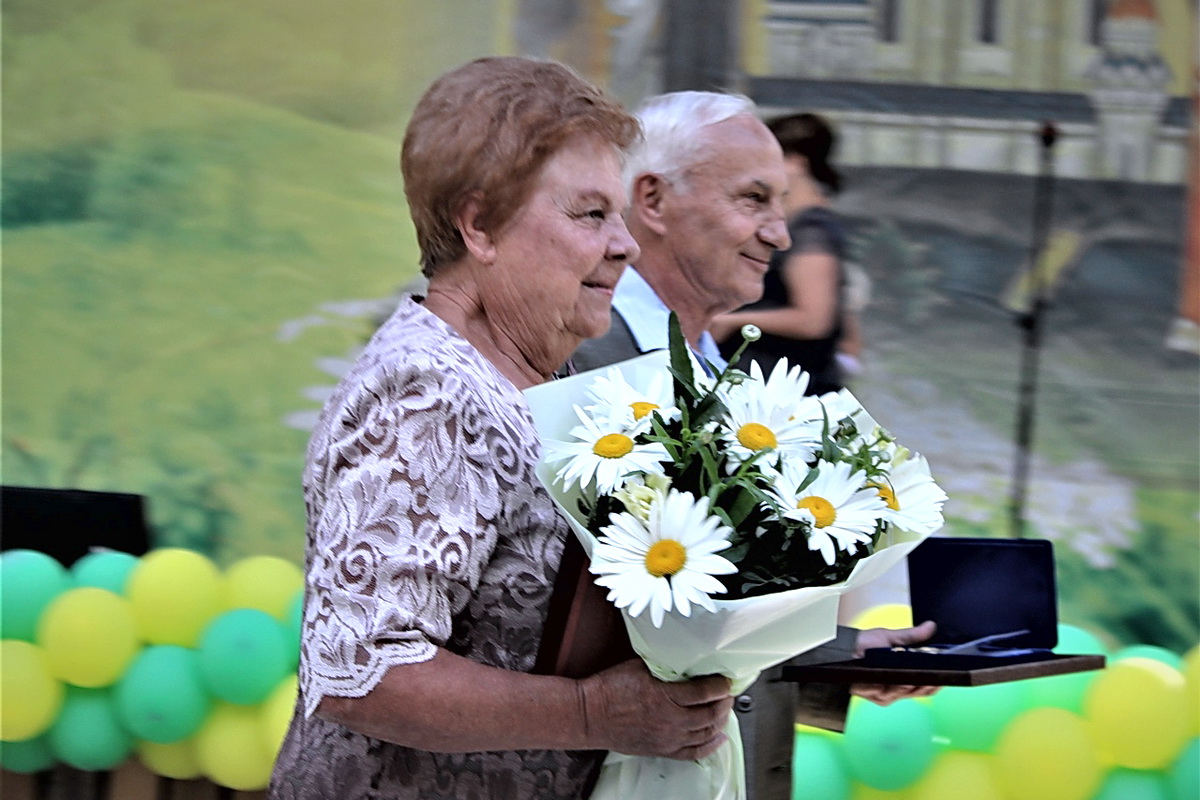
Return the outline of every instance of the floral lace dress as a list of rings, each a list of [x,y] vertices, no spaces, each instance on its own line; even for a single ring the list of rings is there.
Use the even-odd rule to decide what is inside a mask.
[[[528,672],[534,665],[550,593],[568,529],[533,472],[540,450],[523,396],[453,329],[408,297],[374,337],[324,409],[310,442],[303,484],[308,512],[305,603],[299,701],[272,776],[269,796],[278,800],[385,798],[524,800],[582,797],[604,756],[600,751],[518,751],[441,754],[402,747],[358,734],[313,713],[324,696],[362,697],[372,690],[391,666],[428,661],[439,647],[495,667]]]

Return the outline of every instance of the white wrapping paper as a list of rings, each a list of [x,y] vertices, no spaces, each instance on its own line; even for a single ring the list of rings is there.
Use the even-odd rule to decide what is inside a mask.
[[[656,677],[669,682],[707,674],[723,674],[732,680],[734,694],[744,691],[761,671],[835,638],[840,594],[877,578],[905,557],[925,536],[893,530],[875,553],[858,562],[846,582],[828,586],[800,588],[752,598],[716,601],[715,614],[695,605],[689,618],[671,610],[660,628],[655,628],[647,611],[635,619],[622,612],[632,645]],[[743,752],[735,714],[725,728],[730,740],[713,755],[694,762],[611,753],[606,760],[591,800],[745,800]],[[573,406],[585,404],[586,389],[598,374],[597,370],[534,387],[525,393],[541,441],[566,440],[570,429],[578,423]],[[537,469],[540,479],[564,512],[589,557],[596,540],[579,511],[576,493],[564,491],[554,480],[554,469],[543,462]],[[668,352],[659,351],[616,365],[632,385],[644,384],[649,373],[668,370]]]

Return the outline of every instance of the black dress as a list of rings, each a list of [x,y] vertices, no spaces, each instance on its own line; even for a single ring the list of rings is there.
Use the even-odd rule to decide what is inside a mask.
[[[780,358],[787,358],[789,365],[799,365],[811,375],[807,395],[821,394],[843,388],[843,382],[836,356],[838,342],[843,334],[842,317],[844,298],[845,275],[842,263],[846,255],[846,234],[837,214],[824,207],[816,206],[804,210],[789,222],[789,232],[792,242],[790,249],[775,251],[764,279],[764,293],[760,300],[739,310],[765,310],[786,307],[791,299],[783,274],[783,266],[792,255],[803,253],[818,253],[834,255],[838,263],[838,296],[834,327],[827,336],[817,339],[795,339],[764,332],[761,338],[747,347],[738,363],[739,368],[747,370],[751,360],[757,360],[766,376]],[[741,337],[736,334],[721,346],[725,357],[731,356],[741,342]]]

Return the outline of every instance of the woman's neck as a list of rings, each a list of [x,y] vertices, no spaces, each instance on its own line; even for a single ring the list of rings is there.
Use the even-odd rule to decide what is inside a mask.
[[[496,327],[489,318],[477,297],[455,285],[447,286],[434,281],[430,286],[423,305],[462,336],[491,364],[518,389],[522,390],[549,380],[552,372],[560,364],[553,364],[544,371],[536,366],[518,345],[515,339]]]

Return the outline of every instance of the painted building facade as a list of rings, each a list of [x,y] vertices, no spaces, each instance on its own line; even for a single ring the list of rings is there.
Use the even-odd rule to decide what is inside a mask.
[[[1159,183],[1184,183],[1186,176],[1191,105],[1188,98],[1168,94],[1173,75],[1159,52],[1160,17],[1151,0],[784,0],[766,0],[747,24],[762,26],[762,69],[748,79],[748,93],[771,112],[797,108],[822,112],[838,124],[842,137],[840,160],[846,164],[907,166],[1033,173],[1039,165],[1039,130],[1047,120],[1057,126],[1056,173],[1064,177],[1114,179]]]

